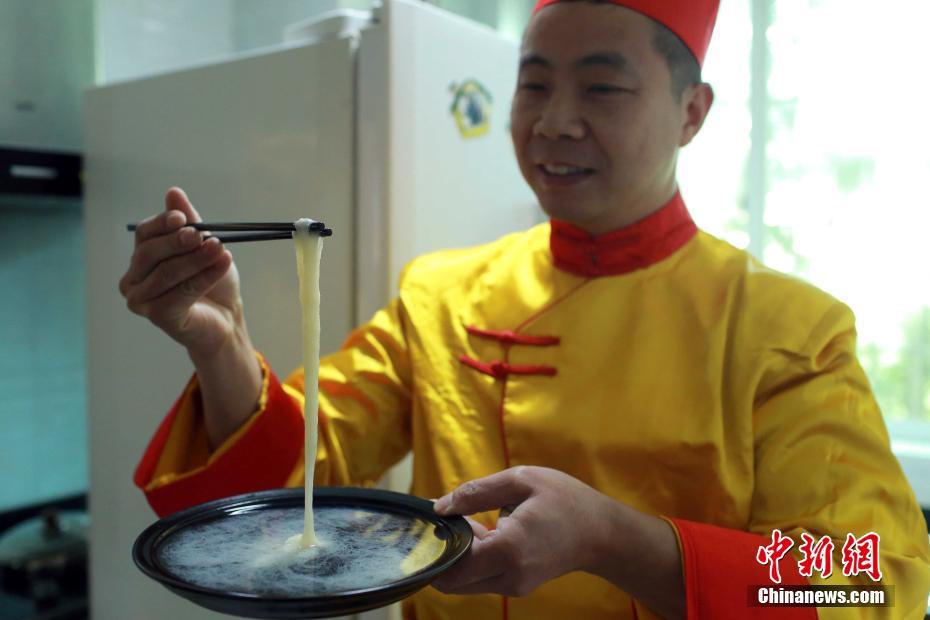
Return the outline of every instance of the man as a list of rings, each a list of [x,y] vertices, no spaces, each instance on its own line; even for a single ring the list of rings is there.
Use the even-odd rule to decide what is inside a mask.
[[[698,75],[718,8],[713,0],[615,0],[610,2],[541,0],[526,32],[512,114],[513,139],[521,170],[553,222],[482,247],[427,255],[407,267],[397,299],[349,337],[342,351],[325,359],[320,370],[320,444],[315,480],[321,484],[370,484],[412,448],[414,456],[413,494],[436,498],[439,513],[472,515],[476,541],[465,561],[405,605],[407,616],[426,618],[640,618],[656,614],[669,618],[818,617],[813,608],[756,608],[747,605],[748,586],[771,584],[763,552],[776,528],[800,544],[802,532],[836,541],[837,558],[846,534],[880,533],[883,583],[896,585],[894,617],[918,617],[930,588],[930,551],[922,516],[890,448],[880,413],[855,357],[855,328],[850,310],[814,287],[765,269],[746,254],[696,229],[677,191],[676,153],[698,133],[714,97]],[[182,191],[170,191],[166,211],[139,226],[136,253],[120,287],[131,309],[147,317],[187,348],[198,373],[155,436],[135,476],[160,514],[228,494],[302,482],[302,372],[281,385],[250,343],[229,252],[182,225],[199,218]],[[803,578],[794,555],[779,561],[782,584],[869,584],[866,575]],[[849,608],[821,608],[820,617],[851,617]],[[878,616],[882,610],[862,608],[860,617]]]

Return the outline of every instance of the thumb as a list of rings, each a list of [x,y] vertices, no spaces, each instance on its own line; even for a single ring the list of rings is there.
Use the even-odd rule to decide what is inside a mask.
[[[464,483],[452,492],[437,500],[434,506],[436,513],[442,515],[467,515],[520,504],[532,495],[533,488],[520,472],[520,468],[513,468],[489,476]]]
[[[188,223],[202,222],[202,218],[193,206],[185,192],[181,188],[175,187],[171,187],[168,191],[165,197],[165,204],[166,210],[177,210],[184,213]]]

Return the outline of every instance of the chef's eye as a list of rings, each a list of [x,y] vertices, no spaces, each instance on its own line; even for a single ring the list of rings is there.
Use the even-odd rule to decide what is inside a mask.
[[[596,83],[588,86],[588,92],[592,94],[601,95],[616,94],[626,92],[626,89],[611,84],[601,83]]]
[[[529,81],[525,82],[521,82],[519,85],[519,89],[522,91],[537,92],[541,92],[545,90],[545,85],[541,83],[537,82],[532,82]]]

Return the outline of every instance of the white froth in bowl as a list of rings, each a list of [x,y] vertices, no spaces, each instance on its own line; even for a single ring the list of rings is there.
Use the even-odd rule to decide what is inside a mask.
[[[225,517],[187,527],[172,535],[157,551],[158,563],[180,581],[215,590],[280,598],[296,598],[332,595],[387,585],[426,568],[441,556],[446,543],[435,535],[433,524],[421,519],[365,509],[326,507],[316,509],[316,532],[319,544],[306,550],[286,545],[288,539],[302,531],[304,514],[300,507],[254,511]]]

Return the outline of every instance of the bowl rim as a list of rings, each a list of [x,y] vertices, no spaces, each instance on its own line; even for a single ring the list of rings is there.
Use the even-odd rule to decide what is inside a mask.
[[[271,489],[218,499],[178,511],[155,522],[140,533],[132,548],[133,561],[143,573],[167,587],[185,591],[198,597],[209,597],[230,602],[259,603],[263,606],[313,604],[323,606],[345,603],[354,599],[395,595],[424,587],[463,558],[473,542],[473,531],[462,516],[442,517],[433,512],[433,502],[416,496],[380,489],[356,487],[318,487],[313,490],[315,505],[366,508],[422,519],[447,535],[445,548],[439,558],[404,578],[387,584],[317,596],[272,596],[204,587],[178,578],[159,562],[157,553],[160,546],[174,534],[189,526],[243,513],[269,509],[304,507],[304,488]],[[396,601],[396,597],[385,603]]]

